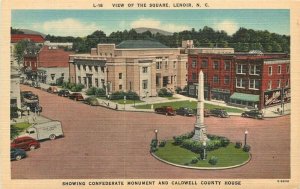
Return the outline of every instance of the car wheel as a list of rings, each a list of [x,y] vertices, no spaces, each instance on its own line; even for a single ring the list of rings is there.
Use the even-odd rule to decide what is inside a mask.
[[[167,116],[168,116],[168,113],[164,114]]]
[[[50,140],[53,140],[57,137],[53,134],[52,134],[49,136]]]
[[[32,151],[36,149],[36,146],[35,145],[31,145],[30,148],[31,152]]]
[[[17,155],[15,159],[18,161],[22,159],[22,156],[21,155]]]

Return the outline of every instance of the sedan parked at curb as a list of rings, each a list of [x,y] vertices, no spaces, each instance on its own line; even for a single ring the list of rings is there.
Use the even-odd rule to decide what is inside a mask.
[[[246,111],[240,115],[243,117],[246,117],[258,119],[263,119],[263,113],[261,111],[257,110],[249,110],[251,111]]]
[[[76,101],[83,101],[84,99],[84,98],[81,93],[74,93],[70,94],[69,98]]]
[[[186,116],[194,116],[194,112],[193,109],[185,107],[180,107],[180,108],[176,110],[176,114]]]
[[[229,116],[226,110],[220,109],[214,109],[210,110],[210,115],[222,118],[228,118]]]
[[[171,115],[175,116],[176,114],[176,112],[174,110],[171,106],[161,106],[163,107],[155,108],[155,112],[160,114]]]
[[[27,156],[25,151],[21,149],[15,148],[11,148],[10,153],[10,158],[12,162],[12,160],[16,160],[18,161],[26,157]]]
[[[71,96],[70,95],[70,94],[69,90],[63,89],[58,92],[58,96],[67,97]]]
[[[40,147],[40,143],[36,140],[32,138],[27,136],[22,136],[24,137],[19,137],[13,140],[11,144],[11,148],[17,148],[25,150],[32,150],[36,149]]]

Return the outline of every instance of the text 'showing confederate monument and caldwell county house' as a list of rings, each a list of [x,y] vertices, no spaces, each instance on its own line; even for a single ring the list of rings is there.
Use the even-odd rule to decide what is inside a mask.
[[[42,179],[53,178],[57,179],[104,178],[126,179],[130,178],[199,178],[199,174],[205,178],[290,178],[289,139],[290,85],[290,57],[288,53],[278,52],[263,52],[256,50],[237,52],[233,48],[203,47],[194,47],[194,40],[177,41],[175,49],[153,39],[125,39],[120,42],[99,43],[82,53],[75,52],[71,43],[50,42],[37,34],[12,34],[11,39],[12,62],[11,83],[11,107],[18,107],[19,115],[11,121],[11,125],[17,127],[20,123],[29,126],[43,124],[48,121],[58,120],[62,126],[65,137],[57,137],[56,141],[40,141],[39,149],[28,151],[26,159],[11,162],[11,178],[16,179]],[[15,63],[15,47],[21,40],[30,41],[35,45],[26,48],[18,67]],[[58,96],[52,85],[58,90],[68,90],[72,94],[82,95],[86,104]],[[116,92],[135,92],[139,98],[132,102],[127,98],[117,99],[111,98]],[[264,113],[264,119],[247,119],[240,115],[249,111],[261,114]],[[27,107],[32,107],[32,101],[24,100],[28,96],[35,96],[30,93],[38,95],[34,108],[27,112]],[[87,94],[92,88],[102,89],[105,95],[99,96]],[[223,119],[213,116],[213,110],[229,112]],[[191,116],[179,116],[179,108],[191,109]],[[175,115],[165,116],[154,114],[156,108],[167,108],[163,115]],[[97,100],[96,107],[86,106],[88,98]],[[201,170],[207,167],[215,169],[221,168],[226,169],[222,173],[217,170],[213,171]],[[175,96],[158,96],[162,89]],[[195,149],[188,149],[188,144],[193,144]],[[77,86],[82,86],[82,90],[75,91]],[[183,153],[185,156],[182,162],[180,158]],[[42,105],[42,112],[36,111]],[[62,80],[63,84],[58,85],[58,80]],[[172,113],[170,106],[177,110]],[[176,156],[167,155],[177,152]],[[74,87],[67,88],[70,83]],[[191,171],[191,167],[198,169]]]

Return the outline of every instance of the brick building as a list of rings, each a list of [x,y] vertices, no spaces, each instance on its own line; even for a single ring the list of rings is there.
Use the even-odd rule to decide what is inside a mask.
[[[214,99],[218,100],[222,100],[230,104],[243,107],[256,107],[260,109],[266,107],[282,103],[281,98],[284,98],[285,102],[290,101],[290,80],[289,67],[290,61],[288,55],[284,54],[268,54],[236,53],[234,54],[205,54],[189,55],[188,68],[188,81],[189,95],[196,96],[197,82],[198,74],[201,68],[203,70],[205,77],[205,98],[208,100]]]
[[[117,91],[133,91],[142,97],[151,96],[156,96],[159,89],[166,88],[174,92],[177,86],[183,88],[186,84],[186,77],[187,71],[186,67],[187,61],[187,54],[181,54],[181,48],[170,48],[156,41],[140,40],[129,40],[123,42],[116,46],[115,44],[98,44],[96,48],[91,48],[91,54],[79,55],[74,55],[70,56],[70,76],[71,82],[84,84],[87,88],[92,86],[107,87],[109,93]]]

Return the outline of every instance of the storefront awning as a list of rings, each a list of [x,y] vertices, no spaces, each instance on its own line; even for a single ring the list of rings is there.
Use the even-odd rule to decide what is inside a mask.
[[[259,95],[253,95],[251,94],[239,93],[236,92],[234,93],[230,96],[230,99],[239,100],[251,102],[258,102],[259,100]]]

